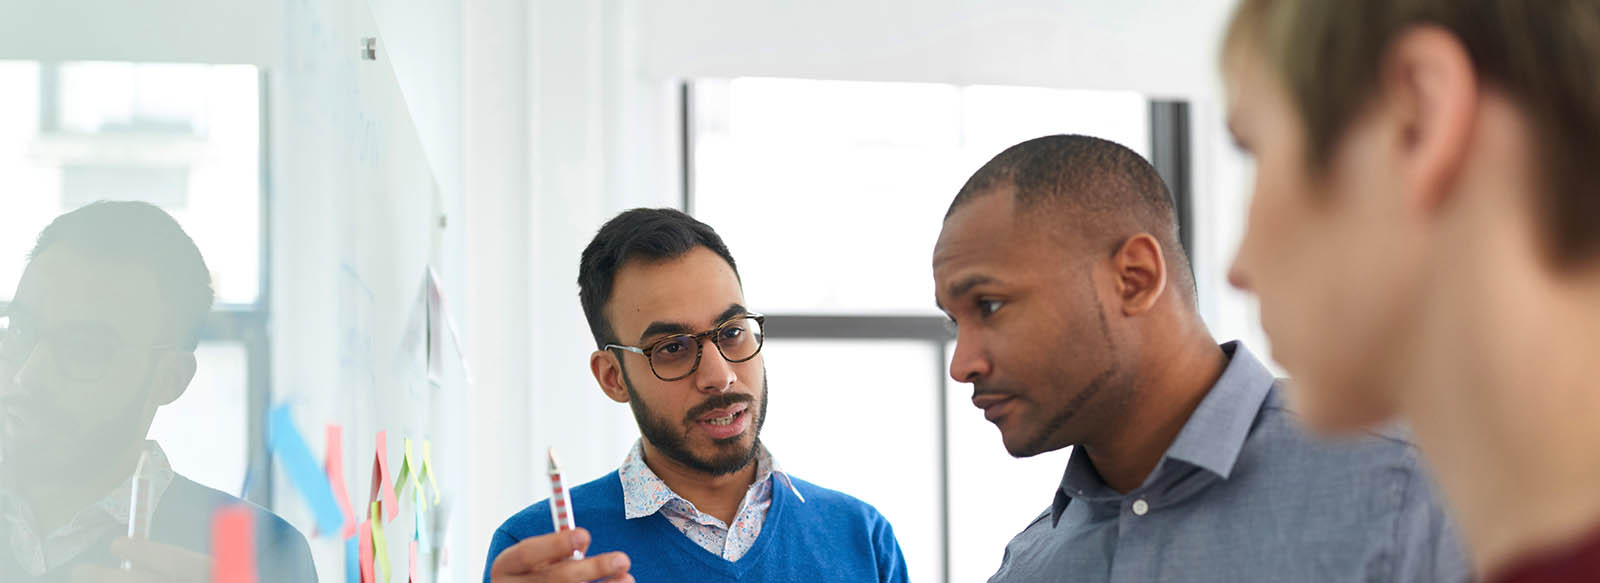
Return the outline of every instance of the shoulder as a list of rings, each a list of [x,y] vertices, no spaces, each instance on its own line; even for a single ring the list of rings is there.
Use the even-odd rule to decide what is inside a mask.
[[[175,474],[172,482],[163,494],[162,513],[209,533],[210,516],[218,509],[225,506],[240,506],[250,510],[257,538],[258,553],[262,558],[263,580],[271,581],[286,580],[315,580],[309,544],[305,536],[286,520],[265,508]]]
[[[1283,394],[1287,381],[1279,379],[1268,393],[1257,416],[1246,446],[1282,453],[1293,452],[1295,456],[1310,462],[1322,462],[1334,459],[1343,462],[1353,462],[1359,467],[1398,469],[1406,471],[1420,471],[1418,450],[1412,441],[1409,430],[1401,424],[1391,424],[1349,435],[1325,436],[1313,435],[1305,428],[1297,413],[1290,409]]]
[[[879,511],[870,504],[846,493],[816,485],[816,484],[789,475],[796,490],[806,499],[802,506],[810,513],[817,513],[833,520],[849,520],[867,524],[887,523]],[[774,488],[787,489],[784,479],[774,475]]]

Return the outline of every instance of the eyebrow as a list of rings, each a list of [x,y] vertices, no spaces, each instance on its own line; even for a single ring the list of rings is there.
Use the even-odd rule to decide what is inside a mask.
[[[964,296],[974,288],[978,286],[995,282],[994,278],[989,276],[980,274],[967,277],[947,287],[947,294],[953,298]]]
[[[677,322],[654,321],[641,333],[639,343],[643,344],[645,340],[657,335],[670,334],[687,334],[692,333],[692,329],[689,325]],[[748,314],[748,310],[740,304],[733,303],[715,319],[717,325],[735,317]]]

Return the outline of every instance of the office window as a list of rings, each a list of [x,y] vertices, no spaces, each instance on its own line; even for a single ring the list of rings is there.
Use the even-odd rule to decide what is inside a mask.
[[[37,234],[56,216],[97,200],[142,200],[162,207],[174,216],[198,246],[210,269],[217,298],[216,309],[197,353],[197,374],[183,397],[159,411],[149,436],[160,441],[177,471],[218,490],[239,493],[252,452],[248,432],[254,414],[251,395],[264,395],[264,329],[253,324],[266,321],[259,293],[262,281],[260,76],[253,66],[95,62],[49,63],[0,60],[0,163],[0,305],[11,300]]]
[[[1011,87],[743,78],[695,81],[688,86],[687,206],[720,232],[737,258],[749,303],[769,315],[767,355],[773,398],[766,438],[783,463],[804,479],[847,492],[875,505],[893,522],[915,581],[982,581],[997,569],[1007,541],[1050,503],[1068,451],[1016,461],[1003,451],[998,432],[970,403],[970,386],[949,381],[945,372],[952,341],[934,304],[930,256],[949,202],[971,173],[1005,148],[1030,138],[1059,133],[1081,133],[1113,140],[1147,156],[1152,152],[1150,102],[1138,94]]]

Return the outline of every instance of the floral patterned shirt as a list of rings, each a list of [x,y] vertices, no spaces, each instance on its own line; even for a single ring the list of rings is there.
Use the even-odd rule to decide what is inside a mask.
[[[619,471],[623,492],[625,516],[629,520],[646,517],[659,512],[684,535],[704,549],[731,562],[739,560],[751,547],[759,536],[772,500],[772,488],[776,477],[787,479],[765,446],[758,446],[756,479],[749,488],[731,525],[699,510],[691,503],[674,492],[644,463],[641,439],[631,449]]]

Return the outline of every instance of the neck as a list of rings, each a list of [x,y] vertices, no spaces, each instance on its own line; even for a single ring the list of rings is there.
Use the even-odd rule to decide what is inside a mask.
[[[674,493],[692,503],[700,511],[715,517],[731,526],[746,493],[754,482],[757,472],[757,463],[754,459],[744,468],[728,474],[714,476],[688,467],[660,452],[647,440],[643,440],[644,462]]]
[[[1399,374],[1400,413],[1409,419],[1482,573],[1490,575],[1532,552],[1577,541],[1600,524],[1600,500],[1593,488],[1600,480],[1600,457],[1593,452],[1600,433],[1600,361],[1595,354],[1600,342],[1600,276],[1553,274],[1538,261],[1534,237],[1477,228],[1466,240],[1478,242],[1456,254],[1462,259],[1434,273],[1435,302],[1423,308],[1419,335],[1408,346],[1405,362],[1415,363]]]
[[[1112,488],[1124,494],[1141,486],[1152,472],[1200,402],[1220,377],[1227,364],[1227,358],[1196,316],[1180,326],[1177,334],[1149,334],[1147,338],[1177,338],[1171,342],[1158,340],[1138,348],[1143,354],[1134,367],[1137,372],[1131,384],[1130,399],[1121,418],[1103,438],[1082,445],[1103,481]]]
[[[6,472],[10,486],[31,510],[42,532],[49,533],[66,525],[77,514],[108,495],[132,475],[142,446],[141,441],[119,451],[108,451],[102,456],[90,456],[99,460],[31,472]]]

